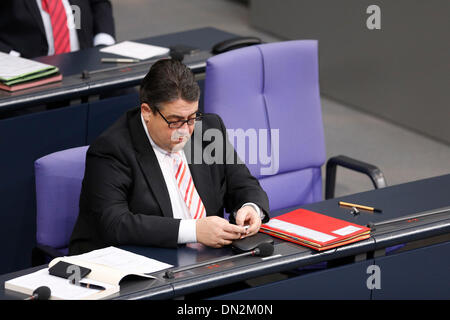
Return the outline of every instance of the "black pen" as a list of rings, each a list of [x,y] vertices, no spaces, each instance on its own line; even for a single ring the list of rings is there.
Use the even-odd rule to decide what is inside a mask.
[[[90,289],[101,290],[106,290],[106,288],[102,286],[88,283],[80,282],[78,282],[78,285],[82,287]],[[71,284],[77,285],[74,281],[72,281]]]

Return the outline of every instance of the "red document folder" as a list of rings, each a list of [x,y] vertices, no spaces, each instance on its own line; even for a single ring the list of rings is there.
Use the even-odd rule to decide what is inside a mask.
[[[27,81],[25,82],[19,83],[9,86],[6,85],[2,83],[0,83],[0,88],[1,90],[5,90],[11,92],[30,88],[59,81],[63,80],[62,79],[62,75],[61,74],[58,74],[50,76],[40,79]]]
[[[370,229],[366,227],[331,217],[315,212],[302,209],[298,209],[271,219],[268,223],[262,225],[260,231],[279,238],[312,248],[319,251],[327,250],[336,247],[362,240],[370,237]]]

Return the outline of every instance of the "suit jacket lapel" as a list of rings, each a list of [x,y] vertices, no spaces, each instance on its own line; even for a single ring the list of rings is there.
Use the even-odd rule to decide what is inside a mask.
[[[214,192],[214,187],[212,184],[212,179],[208,165],[204,163],[202,156],[203,148],[201,126],[196,125],[193,135],[184,148],[184,150],[195,187],[205,207],[207,215],[214,213],[213,210],[217,208],[217,204],[215,202],[216,196]]]
[[[40,31],[44,36],[45,38],[45,30],[44,25],[42,19],[41,12],[40,14],[39,8],[36,2],[37,1],[31,1],[25,0],[27,1],[23,1],[25,5],[29,11],[31,15],[34,19],[38,26]]]
[[[92,40],[90,40],[88,35],[89,33],[86,27],[85,28],[81,27],[76,29],[80,49],[84,49],[92,46]],[[86,26],[87,22],[85,16],[87,16],[87,14],[83,14],[84,9],[85,10],[89,10],[86,6],[86,1],[74,0],[69,0],[69,4],[77,6],[80,8],[80,20],[81,26]],[[87,5],[90,6],[89,2]]]
[[[145,132],[142,123],[140,115],[140,108],[128,112],[128,123],[133,143],[137,153],[137,158],[147,182],[151,189],[165,217],[173,217],[172,209],[168,190],[160,167],[158,161]],[[201,156],[203,152],[202,135],[201,127],[196,127],[197,133],[195,132],[184,148],[184,150],[195,187],[205,207],[207,214],[212,214],[217,208],[215,189],[212,183],[212,179],[208,165],[204,163]],[[196,159],[194,151],[198,152]]]
[[[194,184],[197,191],[205,207],[207,215],[213,214],[213,208],[218,208],[215,204],[216,195],[213,193],[214,189],[211,183],[211,177],[210,172],[206,164],[190,164],[189,166]]]
[[[144,174],[145,178],[157,201],[161,209],[164,216],[169,217],[173,217],[173,214],[168,190],[160,167],[157,159],[152,147],[147,137],[143,127],[140,115],[140,108],[132,110],[128,114],[128,124],[134,146],[137,152],[137,159]]]

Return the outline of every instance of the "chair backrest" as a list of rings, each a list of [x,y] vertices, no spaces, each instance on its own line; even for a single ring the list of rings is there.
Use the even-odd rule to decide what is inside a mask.
[[[86,153],[89,146],[84,146],[53,153],[36,160],[35,165],[36,187],[37,215],[37,243],[59,249],[61,252],[66,253],[72,231],[79,212],[79,200],[81,189],[81,184],[84,176]]]
[[[320,98],[318,70],[318,44],[316,40],[299,40],[257,45],[232,51],[212,57],[207,62],[204,98],[204,112],[218,113],[224,121],[230,140],[241,158],[248,166],[253,175],[258,178],[269,197],[270,209],[275,210],[322,200],[322,189],[321,166],[325,163],[326,156]],[[246,138],[245,149],[242,145],[243,134]]]

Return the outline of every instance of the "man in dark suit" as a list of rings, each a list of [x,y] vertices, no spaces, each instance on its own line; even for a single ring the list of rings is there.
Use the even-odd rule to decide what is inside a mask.
[[[228,245],[234,240],[257,233],[261,224],[269,219],[269,208],[267,196],[245,165],[241,162],[226,136],[226,129],[220,117],[214,114],[199,115],[198,108],[200,91],[191,71],[179,61],[167,59],[154,64],[142,82],[140,91],[141,107],[129,111],[99,137],[90,147],[87,153],[85,174],[80,199],[80,213],[72,234],[69,249],[70,254],[77,254],[112,245],[141,245],[175,247],[179,244],[196,242],[213,247]],[[224,209],[229,213],[231,223],[223,218]],[[204,139],[205,132],[215,139]]]
[[[29,58],[79,50],[97,45],[114,45],[115,31],[111,2],[106,0],[1,0],[0,5],[0,51]],[[69,23],[61,23],[62,19]],[[63,46],[65,40],[68,44]]]

